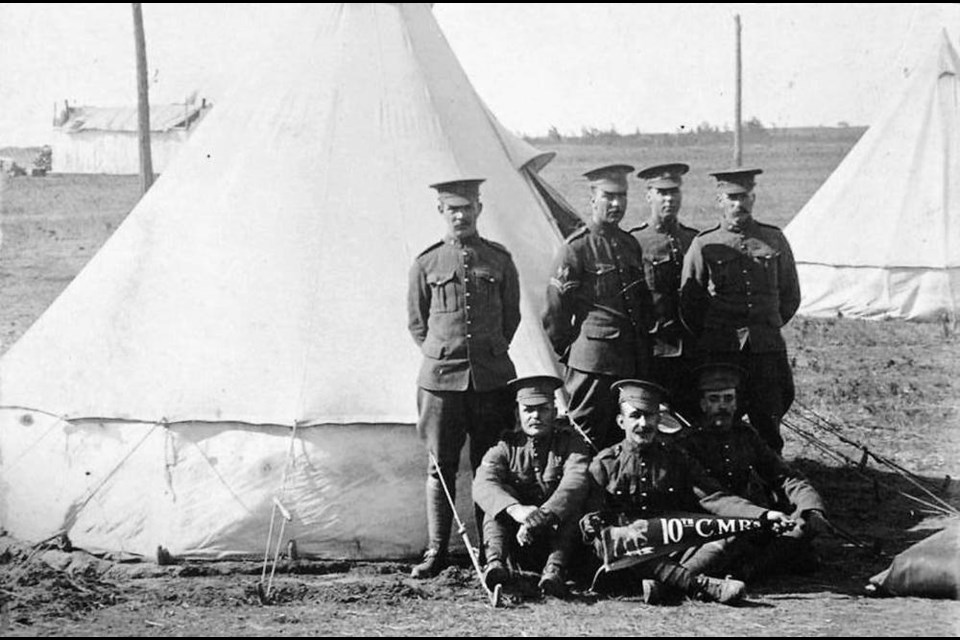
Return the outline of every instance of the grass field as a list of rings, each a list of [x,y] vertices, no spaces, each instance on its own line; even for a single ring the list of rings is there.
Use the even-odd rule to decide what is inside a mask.
[[[731,148],[723,143],[705,145],[646,147],[612,146],[595,146],[576,144],[539,145],[558,154],[556,159],[541,173],[564,194],[579,211],[589,211],[589,193],[581,174],[588,169],[612,163],[626,163],[640,169],[646,166],[668,162],[685,162],[691,166],[691,171],[684,179],[684,206],[681,218],[685,224],[702,229],[716,224],[714,180],[707,173],[733,167]],[[821,136],[797,136],[771,135],[744,147],[743,166],[763,168],[764,174],[758,177],[756,216],[763,221],[784,227],[810,198],[858,139],[859,130],[838,129]],[[640,181],[633,179],[630,205],[624,228],[635,226],[647,217]]]
[[[866,541],[881,541],[888,554],[883,558],[834,538],[820,542],[826,567],[813,578],[789,578],[757,586],[753,608],[685,607],[643,611],[643,620],[632,618],[636,602],[577,602],[562,610],[557,603],[531,609],[528,605],[497,614],[471,602],[458,615],[449,611],[472,597],[468,570],[463,584],[423,586],[414,594],[398,576],[383,589],[372,582],[358,592],[347,589],[353,599],[339,600],[317,583],[294,577],[284,584],[294,593],[285,609],[247,612],[238,620],[230,607],[251,603],[250,596],[228,580],[137,583],[130,592],[141,595],[121,606],[102,605],[103,613],[77,617],[65,628],[57,615],[35,617],[34,633],[176,634],[321,633],[488,633],[498,635],[550,634],[873,635],[952,635],[958,632],[956,603],[935,603],[911,598],[888,601],[865,600],[858,595],[866,579],[889,563],[890,554],[927,533],[924,510],[895,492],[907,487],[897,475],[872,463],[862,470],[847,464],[788,430],[785,456],[803,467],[823,492],[836,523]],[[915,472],[956,506],[960,504],[956,483],[944,482],[947,475],[960,476],[960,341],[949,327],[933,324],[795,318],[785,330],[798,387],[798,405],[810,407],[843,425],[842,437],[864,445]],[[0,338],[5,351],[49,305],[117,227],[138,199],[136,177],[55,176],[6,180],[0,217],[4,237],[0,257]],[[581,212],[587,210],[588,190],[580,174],[592,167],[619,161],[641,166],[668,161],[685,161],[694,167],[685,182],[683,222],[702,229],[716,223],[712,186],[706,172],[730,166],[730,149],[724,145],[642,147],[562,144],[540,145],[559,154],[543,173]],[[853,145],[857,135],[840,130],[812,138],[772,137],[744,148],[744,165],[762,167],[755,215],[759,220],[783,226],[789,222]],[[634,187],[626,226],[644,219],[642,191]],[[832,448],[857,461],[862,452],[831,435],[823,435]],[[143,617],[161,621],[144,628]]]

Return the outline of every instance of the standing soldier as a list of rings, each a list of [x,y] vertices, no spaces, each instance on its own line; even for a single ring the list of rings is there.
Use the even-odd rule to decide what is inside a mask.
[[[684,257],[698,231],[679,223],[678,218],[682,203],[682,178],[689,170],[689,166],[681,162],[648,167],[638,172],[637,176],[647,181],[646,199],[650,206],[650,217],[646,222],[630,231],[641,245],[646,283],[652,294],[653,326],[651,332],[653,356],[650,367],[649,378],[667,389],[674,408],[689,421],[694,417],[695,400],[689,392],[689,377],[692,366],[693,347],[689,336],[680,319],[679,304],[680,282]]]
[[[570,396],[568,414],[574,425],[586,433],[598,451],[618,439],[613,425],[616,403],[609,386],[619,379],[646,375],[650,357],[649,326],[650,294],[643,276],[642,252],[636,240],[619,226],[627,210],[627,175],[635,169],[627,165],[611,165],[584,173],[591,186],[591,218],[588,225],[570,235],[555,257],[553,275],[547,288],[547,306],[543,318],[543,326],[556,352],[566,366],[565,384]]]
[[[739,366],[746,371],[744,407],[752,425],[768,445],[779,454],[784,443],[780,435],[780,421],[794,400],[794,384],[780,328],[793,317],[800,303],[800,290],[793,254],[785,237],[777,227],[757,222],[753,218],[755,176],[763,172],[759,169],[739,169],[710,174],[717,180],[717,202],[721,212],[720,225],[695,237],[685,258],[681,288],[681,317],[688,328],[699,337],[698,346],[707,362],[722,362]]]
[[[413,578],[433,577],[445,567],[453,515],[438,474],[442,475],[453,494],[461,450],[469,433],[471,469],[476,469],[485,451],[496,442],[500,432],[513,424],[513,397],[507,383],[517,375],[507,350],[520,322],[518,272],[507,249],[478,235],[476,222],[482,210],[479,195],[480,178],[432,184],[438,193],[438,209],[447,226],[448,234],[417,257],[410,271],[408,297],[409,330],[424,355],[418,379],[418,433],[441,467],[429,461],[426,488],[429,545],[422,562],[412,569]]]

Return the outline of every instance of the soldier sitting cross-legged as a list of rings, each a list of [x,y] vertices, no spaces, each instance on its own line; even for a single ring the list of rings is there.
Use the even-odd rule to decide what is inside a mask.
[[[565,572],[570,555],[579,538],[578,522],[588,489],[587,474],[587,449],[582,437],[566,424],[558,421],[554,395],[563,382],[552,376],[532,376],[512,381],[519,418],[519,429],[503,433],[500,441],[486,453],[477,471],[473,487],[474,500],[484,513],[483,534],[487,563],[484,579],[490,589],[511,580],[511,567],[542,571],[538,586],[545,595],[560,597],[566,594]]]

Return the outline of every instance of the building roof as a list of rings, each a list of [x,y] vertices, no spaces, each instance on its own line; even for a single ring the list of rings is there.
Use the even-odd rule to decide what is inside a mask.
[[[123,131],[136,132],[138,128],[138,111],[136,107],[108,107],[79,106],[70,108],[66,118],[59,126],[64,131],[72,133],[84,131]],[[150,131],[155,132],[165,132],[175,129],[188,129],[210,109],[212,105],[203,102],[192,105],[178,104],[150,105]]]

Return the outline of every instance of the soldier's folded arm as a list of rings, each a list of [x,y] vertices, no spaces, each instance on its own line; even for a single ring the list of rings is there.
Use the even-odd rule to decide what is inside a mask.
[[[418,262],[415,261],[410,270],[408,281],[408,328],[414,340],[418,345],[422,345],[427,335],[428,321],[431,298],[430,288],[427,282],[426,275]]]
[[[587,477],[587,483],[588,487],[584,504],[584,513],[597,512],[605,509],[605,488],[608,478],[606,470],[595,457],[588,466]]]
[[[494,516],[498,516],[512,506],[520,503],[518,498],[509,484],[509,461],[507,457],[506,445],[502,441],[486,452],[480,465],[477,469],[472,488],[472,496],[474,501],[484,512]]]

